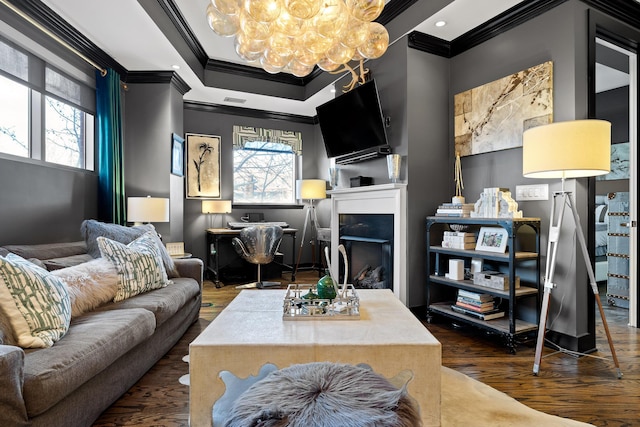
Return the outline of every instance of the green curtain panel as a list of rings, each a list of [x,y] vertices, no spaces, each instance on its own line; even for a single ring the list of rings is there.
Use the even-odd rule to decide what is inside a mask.
[[[123,143],[122,114],[120,91],[120,75],[109,68],[105,76],[101,75],[100,71],[96,71],[96,111],[97,147],[97,171],[99,179],[98,186],[98,216],[101,221],[124,225],[126,221]]]

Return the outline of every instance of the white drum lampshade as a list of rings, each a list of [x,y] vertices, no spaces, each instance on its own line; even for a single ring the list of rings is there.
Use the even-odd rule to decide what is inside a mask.
[[[554,123],[536,127],[526,130],[523,135],[523,176],[530,178],[575,178],[602,175],[610,172],[611,140],[611,123],[606,120],[580,120]]]
[[[232,207],[231,200],[202,200],[202,214],[209,214],[232,213]]]
[[[129,197],[127,200],[127,221],[138,224],[156,222],[169,222],[169,198],[160,198],[147,196],[149,197]]]
[[[302,180],[297,180],[298,198],[302,199],[313,200],[323,199],[326,198],[326,185],[327,181],[320,179],[306,179]]]

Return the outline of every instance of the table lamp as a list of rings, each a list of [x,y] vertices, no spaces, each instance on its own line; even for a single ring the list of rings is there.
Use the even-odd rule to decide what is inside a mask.
[[[306,206],[305,219],[298,257],[293,276],[297,273],[305,240],[306,229],[310,223],[311,226],[312,238],[310,242],[313,251],[312,256],[313,263],[312,268],[315,266],[315,251],[317,235],[318,223],[316,212],[313,200],[326,199],[326,181],[321,179],[304,179],[296,181],[298,193],[298,198],[304,200],[309,200],[309,204]]]
[[[127,220],[134,223],[134,225],[142,225],[143,223],[162,222],[169,222],[169,198],[161,198],[146,196],[148,197],[129,197],[127,200]]]
[[[210,219],[214,215],[232,213],[232,205],[231,200],[202,200],[202,214],[209,214]],[[214,223],[214,219],[211,219],[209,228],[211,228],[215,225]]]
[[[619,378],[622,376],[602,305],[592,265],[572,193],[564,188],[565,178],[590,177],[610,173],[611,124],[606,121],[592,119],[553,123],[526,130],[523,135],[523,177],[540,178],[562,179],[562,191],[554,192],[550,216],[550,228],[548,242],[543,296],[533,372],[536,376],[539,370],[549,308],[550,291],[555,287],[554,280],[557,251],[565,207],[569,206],[573,215],[577,236],[587,268],[591,287],[595,296]],[[556,203],[561,207],[556,219]]]

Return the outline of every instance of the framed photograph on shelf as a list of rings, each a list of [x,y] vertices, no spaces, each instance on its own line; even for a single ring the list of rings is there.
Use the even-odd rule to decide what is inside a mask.
[[[174,133],[172,136],[171,166],[171,173],[180,177],[184,176],[184,139],[178,135]]]
[[[506,229],[499,227],[481,227],[477,239],[475,251],[484,251],[504,253],[506,249],[508,238],[508,233]]]
[[[220,150],[221,138],[218,136],[186,133],[186,199],[213,198],[221,198],[220,179]]]

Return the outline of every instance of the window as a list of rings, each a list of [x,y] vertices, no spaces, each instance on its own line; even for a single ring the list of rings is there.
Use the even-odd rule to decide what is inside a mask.
[[[0,92],[2,95],[0,102],[0,152],[14,155],[22,157],[29,157],[29,90],[26,86],[22,85],[0,75]]]
[[[45,161],[78,168],[85,168],[86,153],[85,148],[93,145],[93,116],[52,97],[46,96],[45,124],[46,128]]]
[[[94,117],[91,113],[95,107],[95,89],[78,82],[55,70],[39,58],[0,40],[0,153],[27,158],[42,159],[48,162],[78,168],[93,169],[94,139]]]
[[[301,152],[301,134],[297,132],[288,132],[246,127],[234,126],[233,168],[234,186],[233,203],[238,204],[292,204],[296,203],[295,192],[296,170],[297,159]]]

